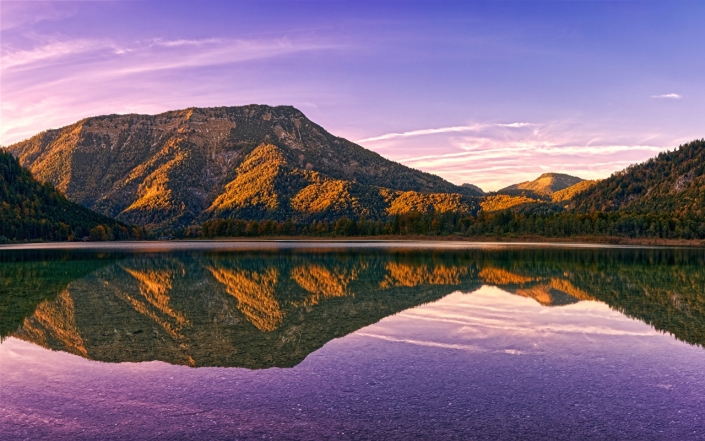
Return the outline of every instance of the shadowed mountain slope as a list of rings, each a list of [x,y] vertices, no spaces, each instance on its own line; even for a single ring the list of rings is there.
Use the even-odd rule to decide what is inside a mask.
[[[133,231],[126,225],[91,211],[82,206],[68,200],[49,183],[41,183],[34,179],[29,171],[21,167],[16,159],[10,154],[0,149],[0,244],[6,240],[35,240],[39,239],[61,241],[73,236],[88,235],[90,230],[99,225],[114,238],[128,239]]]
[[[461,187],[469,189],[476,192],[480,195],[484,195],[485,193],[486,192],[479,187],[473,184],[467,183],[465,183],[461,185]]]
[[[439,177],[403,166],[342,138],[333,136],[291,106],[248,105],[240,107],[194,108],[153,115],[112,115],[87,118],[67,127],[42,133],[8,148],[38,179],[51,182],[70,199],[107,216],[153,228],[186,226],[196,220],[226,213],[255,218],[283,218],[298,210],[304,219],[309,202],[319,209],[329,203],[331,217],[346,214],[337,212],[338,204],[347,207],[341,211],[355,212],[356,203],[347,193],[365,194],[376,200],[385,199],[378,189],[385,188],[392,192],[415,192],[419,194],[452,193],[466,197],[480,195],[474,188],[456,186]],[[378,209],[381,215],[391,204],[387,201],[385,207],[370,208],[372,217]]]

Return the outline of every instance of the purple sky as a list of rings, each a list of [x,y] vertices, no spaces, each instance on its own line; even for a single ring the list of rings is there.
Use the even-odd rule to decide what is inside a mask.
[[[83,117],[111,113],[153,113],[194,106],[244,105],[249,103],[294,105],[335,135],[343,136],[403,164],[440,175],[456,183],[470,182],[490,191],[552,170],[598,179],[684,142],[705,136],[705,2],[401,2],[318,2],[152,1],[16,2],[0,1],[1,48],[0,83],[0,144],[7,145],[48,129],[70,124]]]

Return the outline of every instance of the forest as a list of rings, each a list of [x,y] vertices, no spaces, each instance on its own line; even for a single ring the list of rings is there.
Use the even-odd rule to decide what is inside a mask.
[[[321,221],[313,224],[295,224],[291,222],[261,221],[248,221],[237,219],[219,219],[205,222],[201,227],[191,227],[177,232],[175,237],[192,238],[283,236],[340,237],[361,236],[459,236],[495,238],[499,237],[514,238],[537,236],[550,238],[615,237],[641,239],[670,239],[705,240],[705,219],[691,215],[679,216],[652,214],[639,214],[620,212],[583,214],[568,212],[549,214],[517,213],[511,210],[490,213],[481,212],[476,216],[460,213],[409,213],[396,216],[387,221],[371,221],[363,219],[351,219],[344,217],[334,222]]]

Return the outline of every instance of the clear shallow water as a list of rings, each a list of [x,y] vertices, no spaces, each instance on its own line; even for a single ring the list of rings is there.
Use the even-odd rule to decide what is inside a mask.
[[[206,248],[173,249],[69,251],[0,251],[3,340],[0,349],[0,425],[4,439],[204,439],[705,439],[705,324],[705,257],[701,250],[542,247],[538,248],[453,245],[453,249],[422,250],[386,244],[384,248],[322,248],[269,244],[264,249],[236,244],[208,244]]]

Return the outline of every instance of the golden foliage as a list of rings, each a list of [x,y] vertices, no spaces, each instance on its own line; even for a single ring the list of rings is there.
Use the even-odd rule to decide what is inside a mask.
[[[460,278],[468,274],[468,267],[462,267],[438,265],[431,268],[427,265],[414,266],[406,264],[394,262],[390,262],[385,265],[387,273],[379,286],[383,289],[389,288],[394,286],[405,287],[412,287],[422,285],[457,285],[461,283]]]
[[[479,273],[480,279],[485,283],[495,285],[523,284],[535,281],[535,278],[520,275],[503,269],[491,267],[484,267]]]
[[[218,211],[241,208],[251,206],[264,208],[268,210],[276,210],[279,206],[279,199],[275,187],[275,182],[286,162],[280,150],[275,145],[264,144],[257,147],[243,162],[237,169],[237,177],[226,186],[224,193],[217,197],[208,211]]]
[[[597,184],[600,180],[586,180],[564,189],[556,192],[552,194],[552,198],[553,202],[560,202],[572,199],[575,195],[584,191],[592,187]]]
[[[485,267],[479,273],[480,279],[485,283],[497,286],[516,285],[525,285],[534,282],[540,283],[530,287],[518,289],[514,292],[518,295],[533,298],[543,305],[546,306],[552,305],[554,301],[551,292],[552,290],[559,291],[578,300],[596,300],[586,292],[576,287],[568,280],[557,278],[552,278],[548,280],[543,278],[529,277],[514,273],[504,269],[492,267]]]
[[[161,312],[174,319],[179,326],[184,326],[189,322],[181,312],[173,310],[169,304],[170,300],[169,293],[172,288],[172,271],[164,270],[159,271],[155,270],[140,271],[124,267],[122,268],[140,282],[140,292],[147,301]]]
[[[318,304],[321,300],[352,295],[348,289],[348,284],[357,278],[360,272],[367,267],[361,264],[351,268],[344,268],[342,267],[331,270],[320,265],[310,264],[296,267],[292,270],[291,277],[295,281],[304,289],[312,294],[304,300],[300,306],[310,306]]]
[[[567,294],[579,300],[584,301],[592,301],[597,300],[585,291],[580,289],[576,287],[569,281],[564,279],[552,278],[550,282],[550,286],[554,289],[558,290]]]
[[[88,356],[84,341],[78,329],[75,318],[75,309],[73,301],[68,290],[63,290],[54,301],[44,301],[38,306],[33,315],[25,319],[20,331],[14,335],[20,338],[48,347],[48,341],[50,337],[57,340],[68,352],[86,357]]]
[[[462,213],[470,211],[468,205],[463,201],[461,194],[443,193],[438,193],[426,194],[413,191],[400,192],[383,189],[379,192],[390,204],[386,211],[388,215],[397,215],[412,212],[426,213],[431,212],[441,213],[450,211]]]
[[[339,180],[322,180],[309,185],[300,191],[291,201],[291,205],[295,210],[308,213],[317,213],[332,209],[339,211],[344,210],[347,206],[357,204],[357,200],[350,193],[351,182]]]
[[[480,204],[481,210],[488,212],[494,211],[505,210],[512,207],[524,204],[541,202],[540,200],[531,198],[523,195],[519,196],[501,195],[486,196]]]
[[[549,306],[553,304],[553,298],[550,292],[550,285],[537,285],[538,286],[528,287],[530,288],[516,289],[515,294],[525,297],[534,299],[539,303],[544,306]]]
[[[39,180],[53,183],[71,200],[107,216],[154,230],[180,229],[215,218],[236,217],[246,220],[269,219],[282,222],[289,218],[334,221],[341,217],[383,220],[386,216],[417,211],[424,212],[473,211],[475,201],[461,201],[463,196],[449,193],[466,191],[442,179],[387,160],[361,147],[330,134],[307,119],[300,111],[287,106],[253,106],[202,109],[191,108],[154,115],[115,115],[92,117],[58,130],[50,130],[8,148]],[[380,187],[394,188],[394,206],[384,203],[378,191]],[[307,173],[316,172],[325,178],[317,180]]]
[[[509,192],[514,193],[522,190],[532,192],[538,195],[545,196],[549,196],[556,192],[577,184],[583,180],[577,177],[560,173],[547,173],[543,174],[533,181],[524,182],[510,186],[498,191],[501,193]]]
[[[206,267],[217,281],[224,285],[227,292],[238,300],[238,308],[256,328],[262,331],[272,331],[279,327],[283,321],[284,315],[274,295],[275,287],[280,273],[274,268],[270,268],[262,272],[211,267]]]
[[[179,201],[182,197],[177,190],[183,187],[185,183],[178,177],[189,169],[192,153],[182,145],[184,139],[178,138],[171,140],[163,146],[162,150],[148,161],[135,167],[125,180],[115,184],[115,191],[126,191],[130,187],[137,186],[133,202],[119,213],[117,217],[135,220],[141,218],[140,213],[160,212],[162,216],[178,216],[184,206]],[[146,223],[150,225],[154,220],[147,216],[150,221]]]

